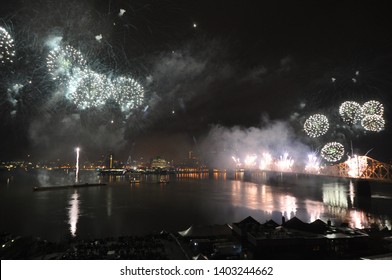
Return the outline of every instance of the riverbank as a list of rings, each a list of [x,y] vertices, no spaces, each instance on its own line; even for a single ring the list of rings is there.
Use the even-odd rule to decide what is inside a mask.
[[[312,223],[304,223],[295,217],[279,225],[271,220],[261,224],[251,217],[249,217],[238,223],[219,225],[193,226],[181,232],[172,233],[164,231],[158,234],[152,234],[141,236],[125,236],[87,239],[71,238],[66,242],[59,243],[51,242],[38,238],[17,236],[7,233],[0,233],[0,259],[22,259],[26,260],[37,259],[86,260],[175,260],[198,259],[327,259],[354,259],[370,258],[377,255],[392,256],[392,231],[386,228],[381,229],[376,227],[364,229],[353,229],[344,224],[336,227],[318,220]]]

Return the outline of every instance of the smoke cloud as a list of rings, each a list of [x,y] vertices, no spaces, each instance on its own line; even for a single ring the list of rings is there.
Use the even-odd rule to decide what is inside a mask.
[[[297,163],[304,163],[311,150],[297,138],[292,127],[287,122],[279,121],[272,121],[263,127],[254,127],[246,128],[238,126],[230,127],[225,127],[218,125],[213,126],[206,137],[200,145],[204,160],[210,165],[217,168],[233,168],[233,163],[232,156],[238,157],[243,159],[248,155],[261,155],[266,152],[270,153],[273,157],[278,158],[287,152]]]

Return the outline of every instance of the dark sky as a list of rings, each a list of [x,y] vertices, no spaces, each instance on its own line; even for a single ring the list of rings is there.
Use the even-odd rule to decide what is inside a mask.
[[[375,1],[248,1],[186,1],[172,0],[158,1],[94,0],[78,1],[55,0],[27,1],[2,1],[1,24],[14,36],[17,60],[13,65],[0,66],[1,80],[0,95],[1,137],[0,160],[24,158],[30,153],[37,159],[72,159],[74,147],[81,145],[85,159],[94,160],[112,151],[123,161],[130,155],[147,158],[159,155],[177,160],[186,156],[188,150],[207,149],[211,130],[218,125],[234,133],[235,129],[244,130],[255,127],[262,131],[275,122],[283,122],[294,131],[291,137],[316,151],[327,141],[340,140],[362,153],[372,149],[370,155],[383,160],[390,160],[392,156],[390,145],[392,49],[391,19],[386,3]],[[114,104],[82,111],[60,96],[55,83],[49,79],[46,68],[47,49],[44,44],[50,36],[61,36],[64,42],[80,50],[94,70],[109,76],[131,75],[145,87],[145,104],[126,118]],[[384,104],[386,124],[385,130],[379,133],[366,133],[352,127],[343,128],[336,112],[342,101],[353,100],[362,103],[375,98]],[[313,113],[322,113],[330,117],[331,129],[323,139],[311,140],[302,131],[303,121]],[[16,93],[8,90],[16,83],[24,84],[23,88]],[[99,43],[94,37],[101,33],[103,38]],[[124,15],[118,16],[120,9],[126,9]]]

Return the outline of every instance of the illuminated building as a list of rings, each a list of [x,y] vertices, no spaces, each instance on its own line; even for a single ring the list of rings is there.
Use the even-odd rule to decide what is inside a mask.
[[[159,156],[157,157],[156,158],[152,160],[151,164],[151,168],[154,169],[166,169],[170,166],[167,163],[165,159],[161,158]]]

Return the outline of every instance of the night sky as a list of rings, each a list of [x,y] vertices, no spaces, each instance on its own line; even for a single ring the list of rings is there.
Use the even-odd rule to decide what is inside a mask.
[[[0,97],[1,137],[0,160],[23,159],[29,154],[36,160],[72,160],[75,146],[81,146],[83,159],[94,161],[113,151],[117,159],[126,160],[128,156],[150,158],[158,155],[177,161],[186,157],[189,150],[195,150],[207,157],[217,151],[240,154],[264,147],[269,147],[280,153],[287,149],[294,155],[307,151],[317,151],[328,141],[340,141],[348,148],[363,154],[370,150],[369,156],[388,162],[392,159],[391,137],[392,43],[392,18],[385,2],[331,1],[192,1],[169,0],[159,1],[102,0],[68,1],[64,0],[14,1],[2,1],[0,23],[15,39],[16,61],[9,65],[0,65]],[[129,74],[145,88],[145,98],[142,106],[125,116],[116,104],[110,101],[101,108],[77,109],[62,93],[47,73],[46,60],[48,53],[47,41],[54,36],[61,36],[64,44],[72,45],[84,55],[93,70],[111,77]],[[372,98],[384,104],[385,130],[378,133],[366,132],[355,127],[344,126],[337,113],[341,102],[351,99],[362,104]],[[320,139],[309,139],[302,129],[305,119],[316,112],[328,115],[331,126],[329,132]],[[16,83],[24,86],[16,92],[9,89]],[[95,35],[102,35],[102,40],[96,40]],[[277,143],[293,147],[277,147]],[[124,15],[119,15],[120,8],[125,10]]]

